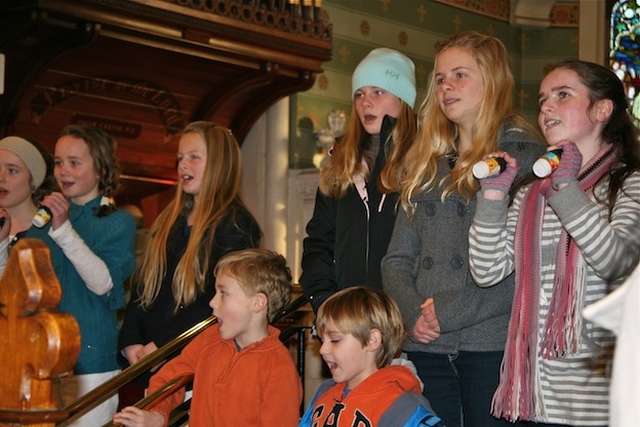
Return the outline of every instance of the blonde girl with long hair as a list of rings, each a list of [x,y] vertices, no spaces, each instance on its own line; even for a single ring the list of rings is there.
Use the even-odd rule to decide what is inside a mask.
[[[243,204],[240,196],[241,174],[241,155],[239,145],[229,129],[211,122],[197,121],[187,125],[180,136],[177,157],[178,180],[174,197],[157,218],[150,229],[150,239],[141,262],[134,275],[134,284],[119,337],[119,347],[126,360],[125,364],[133,364],[171,340],[190,327],[212,314],[208,304],[215,292],[213,270],[218,260],[228,252],[258,247],[261,235],[259,225]],[[142,375],[137,382],[141,387],[147,387],[149,375]]]
[[[411,333],[403,348],[416,367],[425,387],[423,393],[431,403],[434,410],[448,427],[504,425],[490,415],[491,396],[497,385],[513,290],[513,277],[489,289],[480,289],[471,278],[468,259],[468,235],[475,209],[478,184],[472,173],[473,165],[498,147],[511,153],[524,165],[522,172],[531,170],[531,165],[545,150],[534,128],[512,110],[514,79],[510,70],[505,46],[497,38],[474,32],[461,32],[439,43],[426,98],[419,110],[417,138],[405,157],[400,203],[402,209],[398,214],[393,234],[382,267],[384,288],[396,299]],[[531,172],[518,176],[519,183],[532,177]]]

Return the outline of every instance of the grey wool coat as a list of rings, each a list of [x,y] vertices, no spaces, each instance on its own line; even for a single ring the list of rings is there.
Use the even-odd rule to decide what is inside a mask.
[[[402,210],[398,212],[392,236],[387,253],[382,262],[383,288],[397,301],[408,329],[412,330],[421,313],[419,306],[428,298],[433,298],[437,317],[441,328],[441,336],[432,343],[424,344],[410,338],[404,344],[403,351],[421,351],[440,354],[452,354],[461,351],[502,351],[505,344],[514,288],[513,274],[494,286],[481,289],[474,281],[469,270],[469,231],[475,214],[476,196],[468,201],[456,192],[448,195],[443,203],[441,198],[443,186],[418,194],[412,199],[416,206],[415,214],[411,218]],[[536,159],[546,151],[546,146],[533,136],[518,129],[503,126],[498,143],[499,150],[507,152],[517,160],[519,168],[516,184],[532,178],[532,166]],[[452,165],[448,156],[438,159],[438,172],[434,182],[438,183],[451,169]]]

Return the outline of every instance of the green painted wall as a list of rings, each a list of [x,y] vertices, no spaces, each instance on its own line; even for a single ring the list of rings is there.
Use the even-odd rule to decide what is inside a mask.
[[[512,27],[508,21],[510,0],[323,0],[322,7],[333,26],[333,56],[331,61],[324,63],[324,73],[318,76],[312,88],[291,98],[292,128],[290,146],[290,168],[313,168],[312,157],[318,150],[315,141],[315,132],[327,127],[326,119],[329,111],[339,108],[349,114],[351,106],[351,74],[357,64],[372,48],[384,46],[402,51],[415,62],[418,88],[417,109],[424,98],[426,83],[433,66],[435,44],[442,39],[461,30],[473,30],[499,37],[507,47],[516,79],[515,105],[530,122],[536,123],[538,85],[544,73],[544,67],[561,59],[578,56],[578,29],[575,23],[575,10],[557,15],[566,22],[557,25],[556,17],[552,15],[552,27],[544,29]]]

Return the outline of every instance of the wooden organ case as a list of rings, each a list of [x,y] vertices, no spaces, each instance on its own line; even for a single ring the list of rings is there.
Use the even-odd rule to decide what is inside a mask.
[[[241,144],[253,124],[267,108],[281,98],[310,88],[323,63],[332,57],[332,28],[321,8],[320,0],[3,0],[0,4],[0,54],[4,55],[3,92],[0,96],[0,137],[12,134],[32,138],[52,151],[61,127],[71,123],[84,123],[101,127],[116,138],[125,181],[124,197],[128,200],[145,197],[165,189],[175,178],[175,135],[185,124],[195,120],[214,121],[230,128]]]

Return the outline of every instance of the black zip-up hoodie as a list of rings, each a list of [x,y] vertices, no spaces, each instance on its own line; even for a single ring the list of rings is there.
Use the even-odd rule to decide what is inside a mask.
[[[300,280],[304,295],[310,302],[315,312],[329,296],[341,289],[357,285],[366,285],[376,289],[382,289],[380,264],[388,245],[393,229],[396,213],[397,193],[383,195],[377,184],[379,174],[393,145],[392,140],[387,141],[396,120],[385,115],[380,134],[380,146],[373,169],[366,184],[366,199],[363,190],[359,192],[355,185],[351,185],[344,196],[340,198],[326,196],[318,190],[313,215],[306,228],[307,236],[303,241],[302,273]]]

